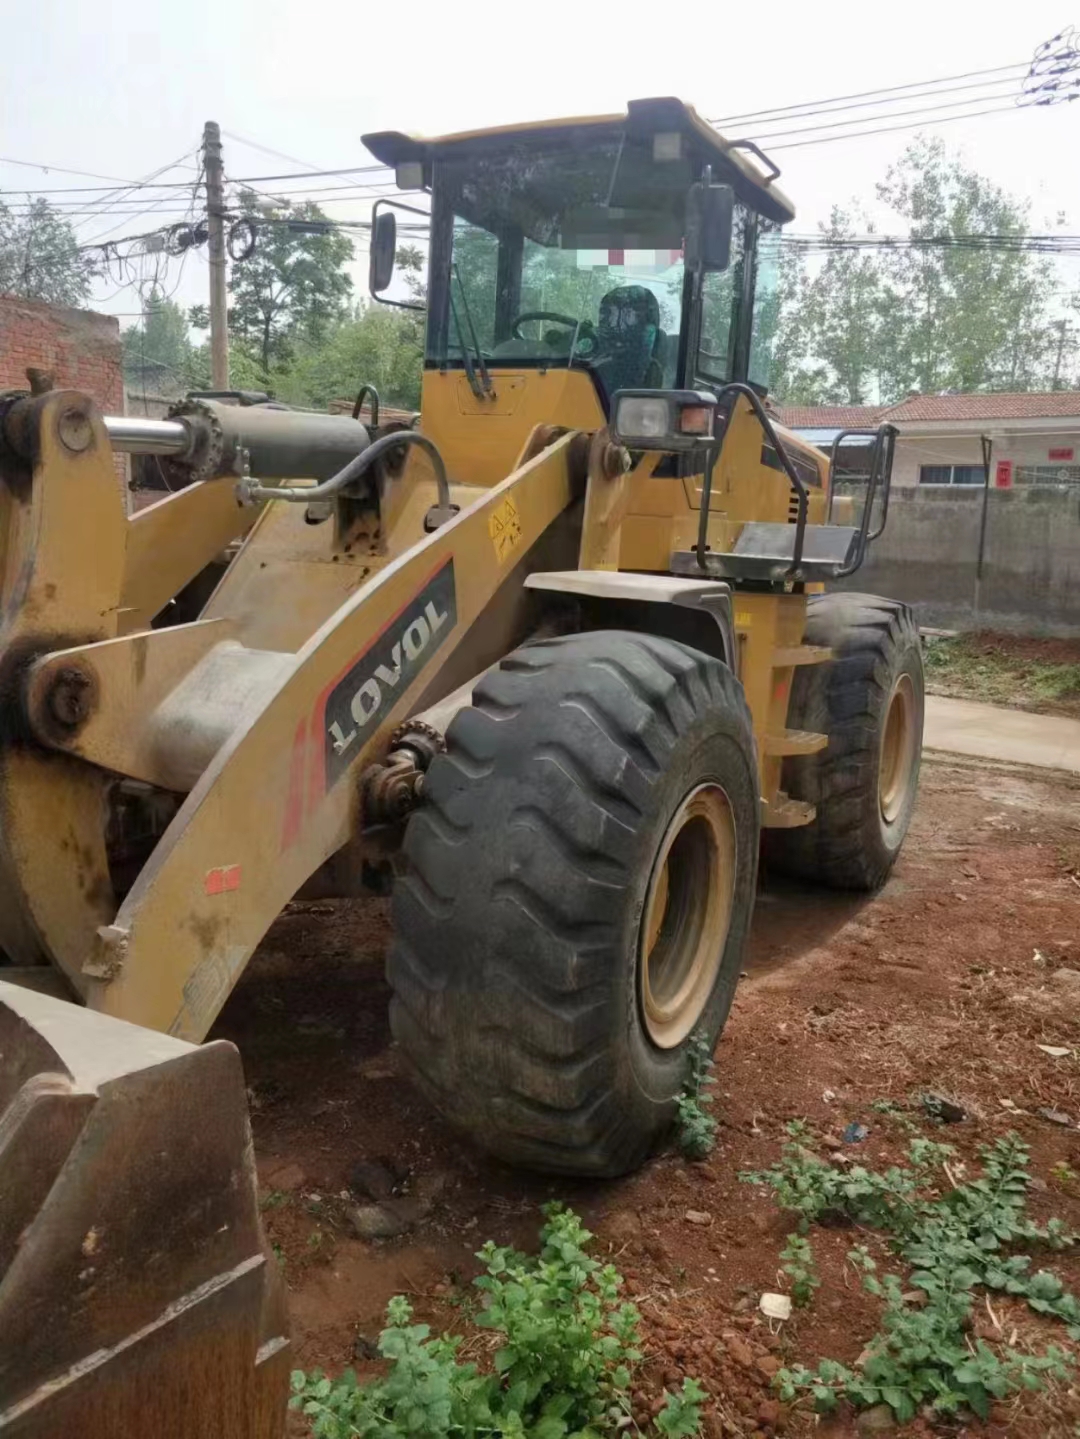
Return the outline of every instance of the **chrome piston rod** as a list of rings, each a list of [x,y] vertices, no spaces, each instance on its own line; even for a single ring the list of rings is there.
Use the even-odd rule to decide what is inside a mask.
[[[368,448],[372,440],[366,427],[349,416],[290,410],[269,404],[241,406],[195,397],[178,403],[166,420],[123,415],[103,418],[114,451],[158,456],[167,461],[167,467],[180,483],[248,472],[264,480],[311,479],[320,482],[328,480]]]
[[[114,451],[122,453],[172,456],[184,454],[190,446],[190,434],[186,424],[178,420],[157,419],[134,416],[104,416],[104,424]]]

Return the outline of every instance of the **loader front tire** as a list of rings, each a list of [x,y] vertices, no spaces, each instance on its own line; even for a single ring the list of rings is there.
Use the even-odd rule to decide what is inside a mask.
[[[405,842],[408,869],[394,890],[394,939],[388,964],[392,1027],[423,1089],[444,1115],[485,1149],[506,1160],[546,1171],[595,1175],[622,1174],[640,1163],[668,1127],[688,1071],[689,1048],[700,1035],[712,1050],[730,1008],[753,906],[759,843],[758,784],[752,727],[740,684],[721,661],[671,640],[603,630],[542,641],[518,649],[482,680],[447,732],[447,753],[434,759],[426,777],[424,806],[409,821]]]
[[[871,891],[883,885],[899,853],[914,809],[920,765],[924,712],[924,682],[920,638],[911,609],[899,602],[870,595],[839,592],[809,598],[805,642],[833,649],[830,662],[796,669],[789,707],[788,727],[828,734],[828,746],[814,755],[790,757],[783,763],[782,786],[791,797],[814,804],[817,816],[810,825],[787,830],[766,830],[764,850],[767,866],[793,876],[842,889]]]

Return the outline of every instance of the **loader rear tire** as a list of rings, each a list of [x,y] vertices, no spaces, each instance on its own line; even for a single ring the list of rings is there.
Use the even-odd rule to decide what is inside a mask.
[[[795,670],[787,724],[792,728],[828,734],[828,746],[816,754],[786,759],[781,784],[790,797],[816,805],[816,818],[808,827],[765,831],[764,855],[769,868],[837,888],[871,891],[883,885],[902,846],[914,808],[920,766],[924,710],[924,681],[920,637],[911,609],[899,602],[870,595],[840,592],[810,597],[805,639],[808,644],[831,647],[832,661]]]
[[[447,732],[447,753],[434,759],[426,777],[424,806],[410,818],[405,843],[408,870],[394,889],[394,938],[388,965],[392,1027],[424,1090],[443,1114],[487,1150],[508,1161],[552,1172],[615,1176],[639,1165],[669,1125],[697,1035],[712,1048],[730,1009],[754,900],[759,843],[758,778],[750,718],[739,682],[721,661],[671,640],[603,630],[547,640],[518,649],[482,680]]]

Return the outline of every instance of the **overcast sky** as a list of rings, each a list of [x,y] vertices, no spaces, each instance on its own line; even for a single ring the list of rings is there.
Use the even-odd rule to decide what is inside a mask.
[[[383,127],[435,133],[526,119],[617,111],[631,98],[678,94],[711,118],[1027,62],[1037,44],[1080,18],[1051,0],[981,7],[944,0],[915,0],[889,8],[849,0],[751,5],[590,4],[587,0],[548,0],[537,6],[419,0],[393,5],[190,0],[185,5],[123,0],[92,7],[66,0],[19,5],[6,19],[0,49],[0,156],[135,180],[197,149],[203,120],[320,169],[371,163],[360,134]],[[1049,223],[1061,210],[1072,233],[1080,232],[1080,101],[1050,109],[1015,110],[921,129],[942,135],[984,173],[1032,201],[1035,224]],[[796,230],[812,230],[834,202],[872,198],[874,184],[914,131],[775,150],[783,186],[797,204]],[[127,202],[108,213],[77,216],[83,240],[141,232],[159,221]],[[103,183],[0,162],[0,192]],[[226,139],[225,168],[235,177],[304,169]],[[102,283],[94,292],[97,306],[121,314],[138,308],[137,293]],[[207,281],[204,255],[198,255],[179,279],[178,299],[201,299]],[[368,205],[353,199],[326,206],[334,218],[363,218]],[[1080,261],[1063,261],[1063,278],[1080,283]],[[52,196],[101,208],[102,195]],[[975,99],[977,91],[942,95],[940,103]],[[989,104],[1006,104],[1012,93],[1000,84]],[[802,121],[817,125],[845,118],[845,111]],[[164,179],[195,179],[194,171],[179,170]]]

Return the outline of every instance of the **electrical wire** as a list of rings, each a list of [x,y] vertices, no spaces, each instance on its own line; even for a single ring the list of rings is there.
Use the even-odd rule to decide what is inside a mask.
[[[1017,70],[1027,70],[1030,63],[1025,61],[1008,65],[919,81],[891,87],[881,87],[866,91],[824,98],[820,100],[797,102],[791,105],[752,112],[742,112],[711,119],[709,124],[725,124],[782,115],[801,118],[793,112],[812,109],[815,114],[823,107],[839,102],[852,101],[917,89]],[[919,97],[904,94],[903,99]]]
[[[932,99],[938,95],[946,95],[973,90],[985,92],[985,98],[989,98],[994,89],[1000,86],[1015,86],[1018,76],[1007,76],[997,80],[974,82],[970,84],[946,87],[917,94],[891,96],[839,105],[825,105],[809,110],[804,114],[788,114],[781,112],[771,115],[767,114],[759,121],[760,125],[784,124],[794,120],[807,119],[848,110],[861,110],[883,105],[895,105],[909,99]],[[722,120],[708,122],[714,124],[729,124],[733,122]],[[755,127],[753,131],[755,135],[761,132]],[[972,102],[981,97],[973,95]],[[874,117],[866,116],[861,119],[869,120]]]
[[[911,110],[893,112],[890,116],[872,117],[863,117],[858,120],[843,120],[785,130],[763,133],[755,131],[754,138],[770,144],[773,139],[785,139],[789,136],[810,134],[830,130],[848,129],[854,124],[863,124],[879,119],[898,119],[916,115],[916,124],[936,124],[936,112],[940,111],[962,109],[989,99],[1002,100],[1005,96],[979,96],[959,101],[947,102],[929,107],[918,107]],[[949,118],[965,118],[961,115]]]
[[[931,122],[924,119],[893,125],[800,141],[789,141],[776,145],[771,145],[769,149],[777,151],[831,143],[843,140],[863,138],[875,135],[917,129],[928,123],[939,125],[961,120],[979,118],[986,115],[1010,113],[1015,115],[1020,112],[1014,104],[993,107],[963,115],[945,116]]]
[[[222,136],[240,144],[288,163],[302,166],[311,171],[319,172],[319,168],[316,164],[276,150],[246,138],[234,132],[223,130]]]

